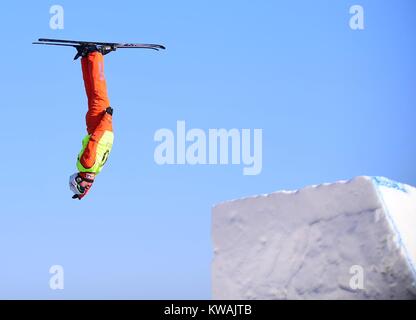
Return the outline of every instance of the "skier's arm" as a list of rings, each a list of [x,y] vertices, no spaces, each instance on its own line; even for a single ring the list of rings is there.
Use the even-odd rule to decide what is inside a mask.
[[[91,136],[85,149],[80,159],[79,159],[81,163],[84,168],[88,169],[93,167],[96,161],[97,149],[99,143],[105,132],[106,131],[112,131],[112,108],[108,108],[104,114],[99,124],[96,128]]]

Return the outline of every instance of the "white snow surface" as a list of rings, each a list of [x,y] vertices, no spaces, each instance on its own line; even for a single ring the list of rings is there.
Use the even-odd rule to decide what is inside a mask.
[[[212,265],[212,299],[416,299],[416,188],[381,177],[370,177],[362,176],[351,180],[308,187],[292,192],[285,191],[221,203],[212,209],[212,234],[214,253]]]

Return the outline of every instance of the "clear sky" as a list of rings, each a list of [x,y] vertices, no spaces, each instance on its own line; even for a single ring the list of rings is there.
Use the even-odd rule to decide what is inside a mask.
[[[1,111],[0,258],[0,298],[81,298],[210,299],[210,269],[211,259],[210,216],[212,205],[228,199],[350,178],[360,175],[381,175],[416,186],[415,110],[416,94],[416,2],[412,0],[378,1],[315,0],[255,1],[60,1],[2,1],[0,12],[2,48],[0,64]],[[71,48],[33,46],[31,42],[40,37],[89,40],[163,43],[167,51],[121,50],[106,56],[105,69],[111,104],[114,108],[115,143],[110,159],[87,197],[81,201],[72,201],[67,179],[76,169],[76,159],[85,131],[86,102],[79,61],[72,61],[75,51]],[[158,166],[152,157],[156,146],[153,136],[160,127],[175,130],[177,120],[185,120],[188,128],[259,128],[263,129],[263,170],[258,176],[243,176],[242,165],[214,166]],[[363,5],[365,30],[352,31],[349,26],[349,7],[355,4]],[[62,264],[65,274],[65,290],[49,289],[49,267]],[[49,9],[54,3],[64,7],[64,30],[51,30]]]

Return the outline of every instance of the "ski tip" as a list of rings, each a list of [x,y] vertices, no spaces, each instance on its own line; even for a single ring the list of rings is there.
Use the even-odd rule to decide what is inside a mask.
[[[148,46],[152,48],[157,50],[161,49],[165,50],[167,48],[163,45],[157,44],[148,44]]]

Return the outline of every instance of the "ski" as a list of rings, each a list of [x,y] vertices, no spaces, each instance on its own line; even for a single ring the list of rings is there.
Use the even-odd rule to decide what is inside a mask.
[[[39,38],[38,41],[31,43],[34,44],[45,45],[68,46],[76,47],[82,45],[106,45],[111,46],[115,48],[135,48],[150,49],[154,50],[167,49],[163,45],[155,44],[130,43],[103,42],[87,41],[69,40],[59,39],[55,39]]]
[[[59,46],[66,46],[75,47],[78,46],[74,44],[58,43],[53,43],[37,42],[32,42],[32,44],[50,45]]]

